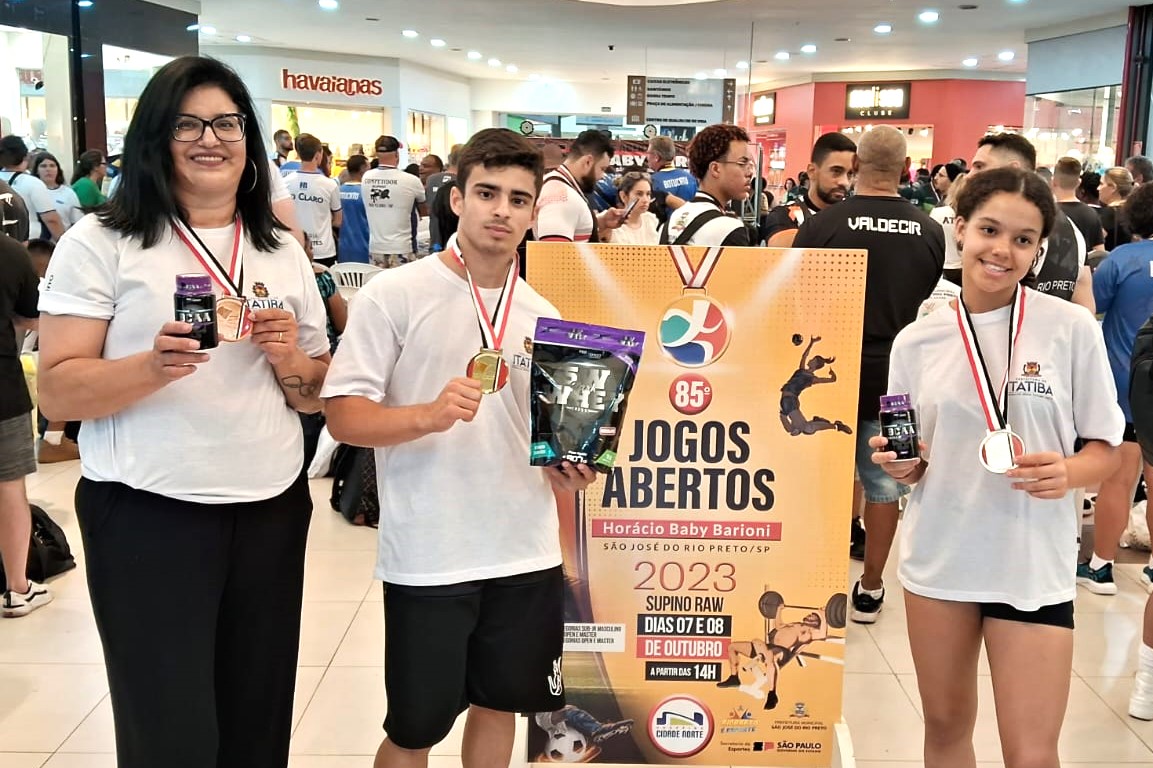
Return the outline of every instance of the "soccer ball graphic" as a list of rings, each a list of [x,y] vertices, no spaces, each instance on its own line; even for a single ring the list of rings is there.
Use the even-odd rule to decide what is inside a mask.
[[[731,340],[731,328],[720,305],[706,295],[684,295],[671,304],[665,312],[660,323],[659,332],[661,346],[664,353],[680,366],[690,368],[704,367],[714,362],[723,355]]]
[[[562,722],[550,725],[546,730],[547,735],[542,757],[544,762],[571,763],[581,763],[590,761],[600,753],[600,748],[590,743],[591,739]]]

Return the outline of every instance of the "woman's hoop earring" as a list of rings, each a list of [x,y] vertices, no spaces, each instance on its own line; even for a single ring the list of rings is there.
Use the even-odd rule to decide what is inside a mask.
[[[249,194],[253,192],[257,185],[259,175],[259,171],[254,160],[251,157],[246,160],[252,165],[253,171],[253,179],[248,189],[244,190],[243,194]]]

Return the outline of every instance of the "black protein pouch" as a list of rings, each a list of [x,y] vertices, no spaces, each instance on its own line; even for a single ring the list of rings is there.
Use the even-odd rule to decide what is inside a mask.
[[[645,333],[541,317],[537,324],[533,345],[531,377],[531,466],[548,466],[568,462],[588,465],[596,471],[607,473],[615,462],[628,395],[633,386],[643,349]]]

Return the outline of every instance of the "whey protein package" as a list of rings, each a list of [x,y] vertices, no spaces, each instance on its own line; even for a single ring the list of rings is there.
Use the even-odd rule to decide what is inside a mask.
[[[645,333],[553,319],[540,318],[537,324],[533,346],[531,378],[531,466],[546,466],[567,462],[587,464],[594,470],[607,473],[614,465],[629,392],[632,388],[643,349]]]

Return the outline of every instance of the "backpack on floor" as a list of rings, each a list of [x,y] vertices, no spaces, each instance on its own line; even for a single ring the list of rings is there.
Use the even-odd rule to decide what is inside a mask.
[[[62,529],[52,520],[42,508],[36,505],[31,505],[32,529],[30,540],[26,576],[33,581],[40,582],[76,567],[76,563]],[[7,590],[7,583],[2,564],[0,562],[0,592]]]
[[[376,527],[379,522],[379,500],[377,489],[374,449],[357,447],[341,444],[337,449],[333,459],[333,483],[330,503],[334,510],[340,512],[352,525]]]

